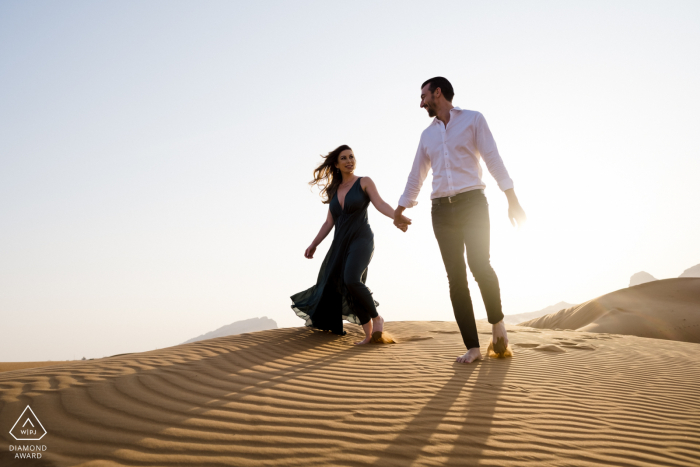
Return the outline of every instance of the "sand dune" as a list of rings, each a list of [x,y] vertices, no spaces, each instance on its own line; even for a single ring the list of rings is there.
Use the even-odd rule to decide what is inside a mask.
[[[569,308],[575,305],[563,301],[553,305],[549,306],[537,311],[532,312],[528,312],[504,316],[504,323],[509,324],[516,325],[527,320],[531,320],[535,318],[557,312],[563,309]]]
[[[64,365],[68,362],[64,361],[43,361],[41,362],[0,362],[0,372],[20,370],[21,369],[34,368],[59,365]]]
[[[700,277],[700,264],[698,264],[684,271],[679,277],[683,278],[686,277]]]
[[[183,342],[183,344],[191,343],[203,340],[240,334],[244,333],[253,332],[278,328],[277,323],[273,320],[264,316],[238,321],[221,327],[215,330]]]
[[[644,271],[640,271],[632,275],[629,283],[629,287],[631,287],[645,283],[658,280],[650,274]]]
[[[0,374],[0,465],[89,466],[131,465],[164,466],[366,466],[490,465],[497,466],[621,466],[700,465],[700,414],[698,348],[697,344],[614,335],[510,327],[514,358],[490,359],[470,366],[452,362],[463,346],[455,322],[396,322],[387,324],[398,344],[355,347],[350,343],[360,335],[359,326],[347,325],[349,334],[343,338],[302,328],[279,329],[214,339],[161,350]],[[15,461],[7,446],[19,444],[7,432],[28,403],[49,432],[40,443],[48,447],[40,462]],[[482,334],[483,351],[488,343],[488,334]],[[479,324],[481,333],[490,328]]]
[[[563,329],[631,335],[661,339],[670,339],[688,342],[700,343],[700,278],[677,278],[654,281],[610,293],[576,306],[545,316],[521,323],[519,325],[543,329]]]

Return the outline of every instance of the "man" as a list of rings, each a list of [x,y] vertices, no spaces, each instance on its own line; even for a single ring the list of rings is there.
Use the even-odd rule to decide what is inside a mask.
[[[464,252],[466,248],[469,267],[479,285],[489,320],[493,327],[493,341],[496,351],[505,350],[508,340],[502,313],[498,278],[490,264],[490,228],[488,206],[483,190],[482,172],[479,161],[482,157],[488,169],[506,195],[509,203],[508,215],[513,225],[525,223],[526,216],[516,197],[511,180],[499,154],[495,142],[484,118],[479,112],[464,110],[452,105],[454,91],[448,80],[441,76],[426,81],[421,87],[421,108],[425,108],[433,121],[423,132],[405,190],[394,213],[394,225],[402,227],[412,222],[403,215],[403,211],[416,205],[416,200],[429,169],[433,170],[432,213],[433,228],[447,273],[452,305],[467,351],[456,360],[461,363],[469,363],[482,359],[471,299],[468,287]]]

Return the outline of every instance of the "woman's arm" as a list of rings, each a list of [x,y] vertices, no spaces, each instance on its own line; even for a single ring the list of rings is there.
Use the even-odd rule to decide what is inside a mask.
[[[361,186],[368,195],[372,203],[378,211],[393,220],[394,218],[394,209],[382,199],[378,192],[376,185],[369,177],[363,177],[361,180]],[[406,231],[407,225],[411,223],[409,218],[408,223],[400,230]]]
[[[305,251],[304,256],[309,259],[312,259],[315,251],[317,247],[327,236],[333,228],[334,226],[332,215],[329,208],[326,220],[321,227],[316,237],[311,244]]]

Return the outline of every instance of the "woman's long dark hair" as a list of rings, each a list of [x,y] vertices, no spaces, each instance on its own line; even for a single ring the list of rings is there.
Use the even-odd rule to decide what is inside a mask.
[[[320,195],[324,204],[329,204],[342,181],[342,176],[339,169],[335,167],[339,157],[340,153],[346,150],[352,150],[348,145],[341,145],[329,153],[325,156],[321,156],[324,160],[313,172],[314,179],[308,184],[312,186],[317,185],[320,189]]]

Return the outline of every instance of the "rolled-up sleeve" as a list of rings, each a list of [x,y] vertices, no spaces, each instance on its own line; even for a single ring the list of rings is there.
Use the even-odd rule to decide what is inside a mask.
[[[514,187],[513,181],[509,176],[498,150],[495,141],[483,115],[479,113],[477,117],[476,126],[476,138],[477,148],[488,169],[489,173],[493,176],[501,190],[505,191]]]
[[[421,138],[413,164],[411,171],[409,175],[403,195],[401,196],[398,204],[406,208],[411,208],[418,204],[416,200],[420,192],[423,183],[431,167],[430,160],[424,149],[422,138]]]

